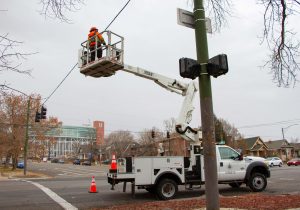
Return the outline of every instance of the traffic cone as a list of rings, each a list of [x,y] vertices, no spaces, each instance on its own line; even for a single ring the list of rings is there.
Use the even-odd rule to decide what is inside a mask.
[[[113,154],[112,156],[111,167],[109,171],[111,173],[117,173],[117,164],[115,155]]]
[[[95,181],[95,177],[93,175],[91,184],[90,188],[89,193],[97,193],[96,185]]]

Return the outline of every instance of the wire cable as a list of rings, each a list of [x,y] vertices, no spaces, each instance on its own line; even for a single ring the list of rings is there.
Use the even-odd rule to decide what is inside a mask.
[[[0,85],[1,86],[4,88],[10,89],[17,92],[22,94],[28,97],[28,95],[23,92],[16,89],[10,87],[6,85]]]
[[[129,3],[131,0],[128,0],[127,2],[119,12],[113,19],[105,29],[104,31],[106,31],[109,27],[115,20],[119,15],[125,8]]]
[[[260,124],[248,125],[238,127],[237,129],[242,129],[253,128],[267,126],[281,125],[284,124],[296,123],[300,122],[300,121],[299,117],[298,119],[294,119],[290,120],[281,121],[270,123],[264,123]]]
[[[71,73],[75,68],[76,67],[78,63],[76,63],[68,73],[58,85],[54,90],[46,99],[43,103],[42,106],[46,103],[49,99],[56,91],[65,80]]]

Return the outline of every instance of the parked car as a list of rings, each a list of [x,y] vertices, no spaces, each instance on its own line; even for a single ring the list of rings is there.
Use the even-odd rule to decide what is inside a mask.
[[[110,164],[110,160],[108,159],[105,160],[104,161],[103,159],[102,164],[106,164],[106,165]]]
[[[82,165],[92,166],[91,165],[91,161],[87,160],[83,162],[82,161]]]
[[[17,168],[24,168],[24,161],[19,161],[17,164]]]
[[[55,158],[54,157],[51,161],[51,163],[58,163],[59,159]]]
[[[295,165],[296,166],[300,165],[300,158],[296,158],[289,160],[287,163],[288,166]]]
[[[80,159],[76,159],[73,161],[73,165],[80,165]]]
[[[267,165],[271,167],[276,166],[282,167],[283,163],[281,159],[277,157],[267,157],[265,162]]]
[[[63,164],[64,164],[64,160],[63,159],[59,159],[58,162],[58,163]]]

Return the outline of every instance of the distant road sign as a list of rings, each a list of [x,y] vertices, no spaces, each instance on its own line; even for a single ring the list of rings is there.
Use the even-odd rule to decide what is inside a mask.
[[[183,25],[183,26],[195,29],[195,25],[194,14],[192,12],[178,8],[177,9],[177,22],[179,25]],[[205,18],[206,28],[207,33],[212,33],[212,31],[211,20],[209,18]]]

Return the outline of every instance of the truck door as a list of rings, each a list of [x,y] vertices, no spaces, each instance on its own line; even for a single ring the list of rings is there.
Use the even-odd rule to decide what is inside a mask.
[[[233,149],[229,147],[223,146],[225,147],[218,147],[219,157],[217,162],[218,166],[218,178],[220,181],[235,180],[243,180],[245,176],[246,170],[245,160],[239,160],[239,153]]]

